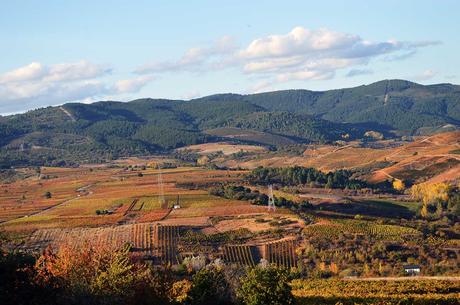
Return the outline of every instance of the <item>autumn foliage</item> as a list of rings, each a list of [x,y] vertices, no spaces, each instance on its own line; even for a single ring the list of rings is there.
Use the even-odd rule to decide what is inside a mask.
[[[129,254],[129,245],[118,249],[101,246],[96,247],[88,244],[84,247],[76,248],[69,245],[64,245],[56,252],[48,247],[36,262],[34,282],[39,286],[59,292],[55,302],[69,304],[144,304],[148,296],[149,304],[154,300],[168,305],[168,293],[170,283],[167,278],[155,273],[144,264],[132,261]]]
[[[435,216],[440,216],[442,212],[446,209],[450,194],[453,189],[449,184],[445,183],[423,183],[412,186],[411,191],[412,198],[418,201],[421,201],[422,203],[420,214],[423,218],[429,218]]]

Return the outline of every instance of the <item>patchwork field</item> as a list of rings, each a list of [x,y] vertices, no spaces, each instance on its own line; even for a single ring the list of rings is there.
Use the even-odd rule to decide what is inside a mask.
[[[159,205],[158,170],[152,168],[129,170],[122,168],[96,168],[60,169],[46,168],[42,169],[41,176],[47,178],[34,177],[8,184],[0,185],[3,191],[0,195],[0,218],[3,222],[2,226],[11,230],[33,230],[37,228],[52,227],[94,226],[105,224],[114,224],[131,220],[126,212],[133,200],[138,200],[133,210],[139,212],[136,218],[152,212],[162,212]],[[237,179],[240,172],[234,171],[211,171],[198,168],[175,168],[162,170],[164,195],[169,200],[180,198],[182,209],[180,214],[184,216],[199,214],[204,216],[220,214],[212,209],[224,206],[231,206],[231,202],[210,196],[204,191],[190,190],[176,187],[176,183],[224,181],[231,181]],[[102,215],[97,215],[96,211],[108,211]],[[50,198],[46,198],[46,192],[50,193]],[[203,208],[198,213],[195,208]],[[239,206],[245,203],[237,202]]]

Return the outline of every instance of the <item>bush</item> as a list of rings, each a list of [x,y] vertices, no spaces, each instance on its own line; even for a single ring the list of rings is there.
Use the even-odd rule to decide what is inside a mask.
[[[169,304],[169,298],[166,292],[170,289],[171,283],[166,277],[150,269],[145,265],[134,263],[129,256],[129,247],[124,247],[120,249],[115,249],[98,246],[89,245],[75,249],[70,246],[62,246],[56,254],[49,247],[37,261],[35,268],[35,282],[45,289],[51,287],[58,292],[59,304],[109,304],[113,305],[138,304]]]
[[[192,277],[192,285],[189,291],[185,304],[190,305],[231,305],[232,301],[231,290],[225,278],[224,272],[220,269],[214,268],[209,269],[202,269]]]
[[[270,266],[266,268],[259,266],[250,270],[246,276],[241,279],[241,287],[238,292],[238,295],[242,303],[246,305],[264,305],[268,304],[273,305],[287,305],[294,304],[294,300],[289,283],[288,272],[285,270]]]

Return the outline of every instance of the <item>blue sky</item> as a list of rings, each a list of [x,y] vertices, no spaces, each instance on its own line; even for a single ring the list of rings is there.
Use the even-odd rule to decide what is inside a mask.
[[[458,39],[460,2],[455,0],[354,1],[87,1],[2,1],[0,12],[1,61],[0,66],[0,114],[6,114],[73,101],[89,102],[106,99],[125,101],[142,97],[187,99],[222,92],[249,93],[294,88],[320,90],[361,85],[384,79],[401,78],[425,84],[434,83],[460,83],[460,39]]]

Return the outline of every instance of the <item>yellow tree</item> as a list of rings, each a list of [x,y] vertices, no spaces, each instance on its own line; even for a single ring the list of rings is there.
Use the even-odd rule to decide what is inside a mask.
[[[337,264],[333,262],[332,261],[329,267],[330,272],[336,275],[337,274],[339,273],[339,269]]]
[[[406,187],[404,182],[403,181],[399,179],[395,179],[393,182],[393,188],[398,191],[403,191],[405,188]]]
[[[429,217],[430,213],[430,208],[436,208],[436,203],[443,203],[447,202],[449,198],[449,194],[451,187],[448,183],[431,183],[433,184],[426,183],[423,183],[412,186],[411,191],[412,198],[422,202],[421,216],[425,218]]]

